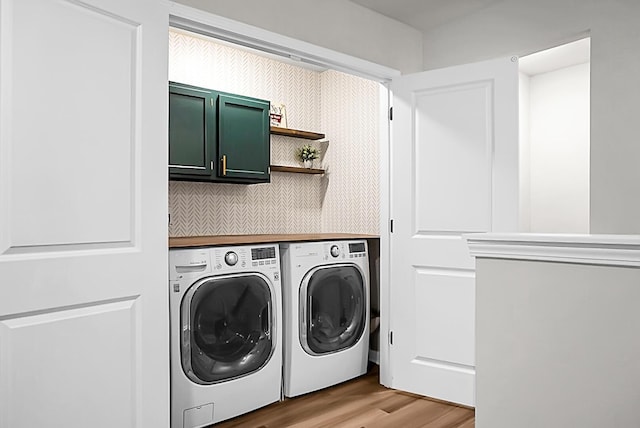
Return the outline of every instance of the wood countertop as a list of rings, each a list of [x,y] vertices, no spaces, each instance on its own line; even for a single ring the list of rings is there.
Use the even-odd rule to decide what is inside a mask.
[[[319,234],[273,234],[251,235],[231,235],[209,236],[179,237],[175,237],[169,238],[169,248],[183,248],[209,246],[230,245],[238,245],[262,243],[290,242],[311,241],[339,240],[356,239],[379,239],[378,235],[340,233],[321,233]]]

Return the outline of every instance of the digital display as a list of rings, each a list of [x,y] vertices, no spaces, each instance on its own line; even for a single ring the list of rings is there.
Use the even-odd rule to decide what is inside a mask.
[[[365,243],[350,243],[349,246],[349,251],[350,253],[354,253],[365,252]]]
[[[276,257],[275,248],[276,247],[265,247],[261,248],[252,248],[251,250],[251,254],[252,260],[258,260],[274,258]]]

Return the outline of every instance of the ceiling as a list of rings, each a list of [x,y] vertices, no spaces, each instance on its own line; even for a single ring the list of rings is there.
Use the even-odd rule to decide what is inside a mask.
[[[569,43],[549,49],[519,58],[519,70],[525,74],[532,76],[576,65],[590,62],[590,38],[586,38],[570,43]]]
[[[353,2],[411,26],[422,31],[426,31],[445,23],[457,19],[485,8],[502,0],[395,0],[391,1],[387,0],[350,0]]]
[[[425,32],[439,26],[464,17],[506,0],[368,0],[349,0],[360,5]],[[589,38],[540,52],[519,59],[519,65],[520,71],[531,76],[590,61],[590,40]]]

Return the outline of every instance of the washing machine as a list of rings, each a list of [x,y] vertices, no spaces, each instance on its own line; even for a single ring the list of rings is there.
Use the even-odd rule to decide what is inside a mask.
[[[346,381],[365,373],[367,369],[369,341],[369,273],[367,243],[359,240],[355,241],[280,243],[283,281],[284,343],[283,389],[285,397],[293,397]]]
[[[170,336],[171,428],[195,428],[207,426],[259,408],[280,400],[282,380],[282,306],[279,252],[278,244],[188,249],[173,249],[169,251]]]

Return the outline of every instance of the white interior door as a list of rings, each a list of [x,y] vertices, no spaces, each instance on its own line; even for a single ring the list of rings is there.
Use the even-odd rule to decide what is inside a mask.
[[[166,2],[147,0],[1,0],[0,5],[0,279],[0,428],[63,427],[67,428],[168,427],[167,179],[167,46],[168,14]]]
[[[518,63],[507,58],[403,76],[392,81],[393,107],[391,162],[391,217],[394,223],[391,239],[390,294],[390,359],[391,387],[466,405],[474,406],[475,352],[475,266],[462,235],[470,232],[516,231],[518,215]]]

